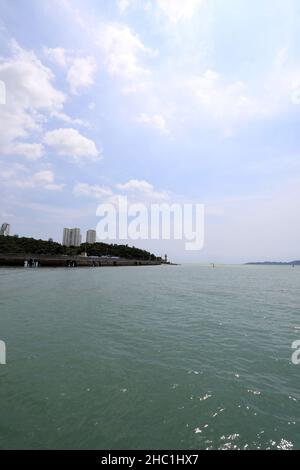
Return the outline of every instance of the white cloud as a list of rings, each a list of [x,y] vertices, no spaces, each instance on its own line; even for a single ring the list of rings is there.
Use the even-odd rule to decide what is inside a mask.
[[[291,67],[283,63],[282,57],[276,57],[274,64],[265,75],[261,78],[259,86],[241,81],[231,82],[225,79],[225,77],[213,70],[207,70],[203,75],[181,77],[178,81],[178,90],[185,82],[185,88],[190,95],[184,95],[185,102],[190,103],[189,108],[190,115],[194,117],[193,110],[201,117],[210,119],[212,124],[222,130],[224,137],[231,137],[237,128],[250,121],[273,118],[287,111],[294,103],[293,99],[300,90],[300,70],[299,66]]]
[[[59,184],[55,182],[55,176],[52,170],[42,170],[38,172],[31,174],[29,170],[26,166],[19,164],[14,163],[12,164],[2,164],[2,170],[0,176],[1,185],[6,186],[10,188],[12,187],[22,189],[43,189],[53,191],[57,191],[62,190],[65,185],[63,184]]]
[[[64,113],[64,112],[55,111],[51,113],[51,117],[62,121],[66,123],[78,126],[87,127],[89,127],[89,124],[87,122],[77,118],[73,118],[70,116]]]
[[[133,80],[143,78],[148,74],[147,68],[141,64],[141,58],[147,56],[155,56],[156,52],[144,46],[137,34],[136,34],[126,25],[115,23],[110,23],[108,24],[102,24],[97,38],[96,43],[102,50],[104,54],[104,60],[107,68],[110,74],[121,77],[128,80]]]
[[[94,199],[104,200],[113,204],[118,202],[118,198],[122,192],[122,194],[127,196],[132,202],[140,202],[144,203],[165,201],[169,199],[169,194],[165,191],[156,191],[153,185],[146,181],[133,179],[124,184],[120,184],[114,185],[118,192],[115,191],[110,188],[97,185],[93,185],[86,183],[77,183],[73,189],[73,193],[78,196],[88,197]]]
[[[44,109],[49,110],[58,108],[62,108],[65,100],[65,95],[53,87],[54,76],[51,70],[43,65],[34,52],[23,49],[13,40],[11,44],[12,52],[12,57],[7,59],[1,59],[0,65],[1,79],[6,83],[8,98],[8,105],[11,103],[20,103],[25,108],[32,107],[39,110]]]
[[[22,164],[16,163],[9,164],[5,162],[2,162],[0,175],[1,181],[13,182],[16,176],[17,175],[23,173],[23,174],[27,172],[28,171],[26,167]]]
[[[73,94],[77,94],[80,89],[88,87],[94,84],[94,75],[96,71],[96,63],[94,57],[88,57],[84,58],[75,58],[72,62],[72,64],[68,72],[67,76],[67,80],[70,86],[70,89]]]
[[[45,185],[45,189],[49,190],[50,191],[61,191],[65,186],[65,184],[58,184],[53,183]]]
[[[11,144],[10,151],[11,154],[23,156],[30,160],[37,160],[41,158],[44,154],[44,148],[42,144],[32,143],[16,143],[12,145]]]
[[[69,85],[71,93],[78,94],[81,89],[86,88],[94,84],[94,77],[97,67],[95,58],[91,56],[84,57],[74,56],[74,53],[63,48],[48,48],[44,47],[44,52],[47,58],[61,67],[67,70],[67,76],[66,78]]]
[[[45,171],[41,171],[34,174],[31,180],[34,186],[37,185],[37,186],[41,186],[48,190],[52,191],[56,191],[61,190],[64,186],[64,184],[59,184],[55,183],[54,173],[50,170],[43,170]]]
[[[145,113],[141,113],[135,120],[137,122],[144,125],[159,131],[160,132],[164,134],[168,133],[166,122],[163,116],[159,114],[149,115]]]
[[[119,8],[126,11],[130,6],[140,13],[147,6],[152,5],[150,18],[161,41],[157,46],[163,60],[151,61],[158,53],[152,49],[154,42],[147,48],[140,37],[127,25],[116,22],[106,22],[102,18],[91,18],[85,8],[74,9],[71,2],[63,2],[68,4],[68,11],[81,26],[84,32],[102,51],[101,59],[110,74],[124,82],[120,87],[123,92],[143,92],[143,107],[134,109],[131,119],[142,113],[139,117],[150,125],[153,114],[165,116],[165,109],[172,109],[177,116],[176,122],[168,116],[168,128],[172,130],[179,122],[183,133],[189,125],[193,126],[203,119],[203,123],[219,128],[225,137],[231,137],[240,125],[251,120],[275,116],[293,104],[299,104],[300,75],[298,65],[288,61],[289,52],[288,47],[281,47],[273,64],[265,64],[263,71],[259,68],[246,79],[232,81],[221,69],[217,73],[208,69],[209,65],[216,62],[213,40],[214,30],[214,6],[208,7],[209,3],[204,0],[155,0],[142,2],[135,0],[118,0]],[[158,14],[168,20],[163,26],[154,22]],[[245,73],[245,67],[238,64],[233,74]],[[183,23],[195,20],[195,24]],[[129,111],[133,111],[134,102]],[[55,52],[60,56],[62,52]]]
[[[130,0],[118,0],[118,7],[121,13],[123,13],[129,8],[131,3]]]
[[[95,160],[99,158],[100,154],[97,148],[95,143],[91,140],[85,137],[81,134],[75,129],[71,128],[61,128],[46,133],[44,140],[45,144],[52,148],[59,155],[72,157],[76,160],[82,159],[82,158],[86,159]]]
[[[139,180],[133,179],[125,183],[116,185],[116,186],[119,190],[126,191],[136,190],[144,192],[147,192],[153,190],[153,185],[144,180]]]
[[[56,48],[49,48],[45,47],[44,50],[45,55],[53,62],[63,68],[67,68],[67,53],[65,49],[60,47]]]
[[[213,124],[218,126],[222,130],[224,137],[230,137],[233,135],[235,126],[246,120],[258,117],[262,117],[268,115],[268,109],[255,95],[251,95],[246,84],[241,81],[231,83],[227,83],[222,76],[212,70],[207,70],[204,74],[187,78],[186,83],[186,88],[191,94],[190,98],[191,106],[190,110],[195,109],[197,113],[211,120]]]
[[[6,105],[0,107],[0,150],[2,154],[10,154],[15,152],[29,156],[29,150],[32,151],[33,157],[37,158],[42,152],[42,148],[35,144],[29,144],[20,140],[28,138],[32,134],[41,132],[45,118],[49,113],[62,110],[65,99],[65,95],[53,86],[54,77],[50,69],[43,65],[33,52],[27,51],[21,48],[14,40],[11,44],[11,57],[6,58],[0,57],[0,79],[5,83],[7,95]],[[30,149],[29,145],[34,145]]]
[[[203,0],[156,0],[158,6],[161,11],[167,18],[170,22],[175,24],[179,22],[185,20],[190,20],[195,14],[203,2]]]
[[[135,199],[144,201],[163,201],[169,199],[169,194],[165,191],[156,191],[151,183],[144,180],[139,180],[133,179],[124,184],[116,184],[116,188],[121,191],[127,193],[135,198]]]
[[[87,183],[77,183],[72,192],[78,196],[83,196],[98,199],[100,199],[108,197],[112,195],[112,191],[108,188],[104,188],[98,185],[91,185]]]
[[[35,182],[40,183],[45,183],[50,184],[48,183],[53,183],[54,180],[54,176],[52,171],[48,170],[43,170],[45,171],[41,171],[34,174],[33,179]]]

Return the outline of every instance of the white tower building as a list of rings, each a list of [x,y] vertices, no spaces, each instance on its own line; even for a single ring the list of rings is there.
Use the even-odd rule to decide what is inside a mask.
[[[10,224],[6,223],[3,223],[0,230],[0,235],[3,236],[9,236],[10,234]]]
[[[69,247],[71,246],[78,247],[81,245],[82,238],[80,233],[80,229],[78,228],[71,228],[73,229],[64,228],[63,237],[63,245]]]
[[[96,242],[96,230],[88,230],[86,236],[86,243],[89,244],[95,244]]]

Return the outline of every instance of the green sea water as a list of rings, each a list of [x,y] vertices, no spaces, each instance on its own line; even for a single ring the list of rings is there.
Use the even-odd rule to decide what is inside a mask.
[[[300,338],[300,268],[281,267],[227,266],[208,267],[192,266],[176,266],[76,269],[0,269],[0,339],[5,341],[7,349],[7,365],[0,365],[0,449],[233,449],[300,448],[300,366],[291,364],[292,342]]]

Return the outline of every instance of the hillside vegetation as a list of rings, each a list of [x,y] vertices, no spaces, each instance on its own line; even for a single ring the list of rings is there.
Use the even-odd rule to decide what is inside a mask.
[[[74,256],[86,251],[89,256],[114,256],[128,259],[147,260],[158,260],[155,255],[143,250],[125,245],[98,243],[90,245],[88,244],[83,244],[79,247],[65,247],[53,241],[37,240],[33,238],[29,238],[13,236],[5,237],[0,235],[0,254],[13,254],[52,255],[65,255]]]

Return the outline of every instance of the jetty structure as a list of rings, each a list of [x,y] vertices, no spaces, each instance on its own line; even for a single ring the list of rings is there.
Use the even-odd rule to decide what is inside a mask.
[[[80,256],[70,256],[66,255],[58,256],[36,255],[32,254],[25,255],[10,254],[4,255],[0,253],[0,266],[13,267],[38,268],[47,267],[67,268],[92,267],[99,267],[144,266],[155,266],[163,264],[160,260],[155,260],[157,261],[145,260],[130,259],[115,257]]]

